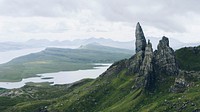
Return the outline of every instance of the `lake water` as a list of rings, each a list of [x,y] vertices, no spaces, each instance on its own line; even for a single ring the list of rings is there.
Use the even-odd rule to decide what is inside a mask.
[[[53,84],[66,84],[74,82],[80,80],[84,78],[95,78],[97,77],[107,69],[111,64],[100,64],[105,66],[97,67],[96,67],[92,69],[85,70],[69,71],[53,73],[38,74],[38,77],[34,77],[22,79],[22,81],[18,82],[0,82],[0,88],[3,88],[10,89],[23,87],[27,82],[33,82],[37,83],[46,82],[53,82]],[[6,63],[7,62],[17,57],[18,57],[32,53],[40,52],[41,51],[45,49],[46,48],[34,48],[32,49],[27,49],[8,51],[4,52],[0,52],[0,64]],[[78,48],[76,47],[72,47],[66,46],[68,47],[64,47],[65,48]],[[62,45],[62,49],[63,47]]]
[[[55,84],[67,84],[72,83],[85,78],[96,78],[106,70],[111,64],[98,64],[100,65],[104,65],[99,67],[95,67],[92,69],[82,70],[72,71],[68,71],[52,73],[39,74],[37,75],[41,77],[35,77],[22,79],[22,81],[18,82],[0,82],[0,87],[2,88],[11,89],[23,87],[27,82],[33,82],[37,83],[46,82],[53,82],[53,86]]]
[[[13,59],[20,56],[27,55],[27,54],[39,52],[45,49],[46,48],[34,48],[32,49],[27,49],[17,50],[2,52],[0,52],[0,64],[2,64],[8,62]]]
[[[31,54],[29,53],[34,53],[39,52],[45,49],[46,48],[32,48],[30,49],[13,50],[11,51],[0,52],[0,64],[2,64],[8,62],[13,59],[21,56]],[[73,48],[71,49],[79,48],[76,46],[48,46],[48,47],[63,48]]]

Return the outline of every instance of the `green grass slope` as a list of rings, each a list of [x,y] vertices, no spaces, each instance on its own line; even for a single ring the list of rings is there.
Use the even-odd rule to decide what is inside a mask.
[[[101,51],[107,52],[120,53],[128,54],[132,53],[133,55],[133,51],[132,50],[117,48],[115,48],[107,46],[103,46],[99,44],[87,44],[89,45],[81,46],[80,49],[87,49]]]
[[[174,77],[165,76],[165,74],[162,74],[164,80],[157,82],[157,88],[155,92],[151,93],[144,91],[144,88],[135,88],[135,84],[137,79],[138,78],[136,74],[130,74],[127,68],[122,67],[118,72],[112,72],[114,65],[107,71],[111,75],[102,75],[95,80],[89,80],[89,79],[78,82],[72,85],[55,86],[49,87],[48,86],[42,87],[37,87],[27,86],[20,89],[10,90],[1,90],[1,95],[4,94],[0,102],[11,102],[11,99],[13,99],[13,103],[11,103],[6,106],[2,107],[0,111],[5,112],[63,112],[196,112],[200,111],[200,78],[198,73],[194,79],[193,75],[187,75],[187,83],[190,84],[186,87],[186,91],[182,93],[173,93],[169,91],[170,86],[174,84]],[[16,92],[11,92],[15,95],[5,96],[5,93],[9,93],[12,91],[21,91],[25,91],[21,94],[16,94]],[[196,57],[191,63],[200,62]],[[180,60],[184,58],[179,58],[179,61],[187,61],[185,60]],[[2,100],[6,97],[8,97],[7,100]],[[197,67],[200,68],[200,66]]]
[[[196,47],[185,47],[180,49],[175,52],[177,60],[179,64],[181,69],[190,71],[192,70],[196,71],[200,71],[200,46]]]
[[[125,53],[123,49],[114,48],[103,46],[97,46],[93,45],[91,49],[88,45],[88,47],[83,49],[70,49],[52,48],[48,48],[43,51],[36,53],[31,54],[17,58],[5,64],[1,64],[0,67],[0,81],[19,81],[23,78],[31,77],[36,75],[37,74],[42,73],[46,73],[64,71],[70,71],[84,69],[90,69],[98,65],[94,65],[94,63],[112,63],[115,61],[121,60],[121,59],[130,57],[132,53],[131,51]],[[107,49],[105,50],[97,50],[99,49]]]
[[[113,75],[102,78],[101,77],[95,80],[86,80],[80,83],[78,83],[70,87],[64,86],[60,86],[59,89],[55,86],[51,87],[51,89],[48,87],[32,87],[26,86],[28,87],[23,88],[23,91],[28,91],[32,93],[32,98],[25,93],[17,97],[20,99],[16,101],[12,105],[8,105],[7,108],[2,109],[1,111],[6,112],[46,112],[100,112],[98,111],[105,112],[156,112],[161,112],[165,111],[170,112],[176,111],[187,112],[191,112],[195,110],[199,109],[200,105],[199,98],[200,100],[200,94],[199,96],[200,89],[199,85],[200,81],[195,81],[193,86],[187,88],[186,92],[182,93],[173,93],[169,92],[168,87],[163,86],[158,90],[154,93],[146,93],[142,88],[138,89],[134,89],[135,81],[135,75],[133,74],[126,75],[126,68],[118,74]],[[29,100],[24,101],[23,97]],[[166,85],[161,83],[160,83],[162,85]]]

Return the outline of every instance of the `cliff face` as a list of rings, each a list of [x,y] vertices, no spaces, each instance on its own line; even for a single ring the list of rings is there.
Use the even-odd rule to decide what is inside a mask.
[[[141,87],[141,85],[146,88],[146,90],[150,90],[151,91],[155,89],[155,87],[157,80],[163,80],[162,75],[177,76],[179,72],[178,66],[176,62],[174,51],[169,45],[169,41],[167,37],[163,36],[162,40],[160,40],[158,46],[157,45],[157,50],[153,52],[152,45],[149,40],[147,44],[146,45],[146,40],[143,33],[142,29],[139,23],[138,23],[136,27],[136,56],[140,55],[140,59],[139,57],[134,60],[134,62],[139,63],[141,63],[137,65],[137,64],[131,66],[138,66],[133,68],[139,68],[138,74],[140,81],[139,79],[138,85],[140,85],[139,87]]]
[[[156,69],[159,74],[162,73],[166,73],[168,75],[178,75],[179,72],[178,67],[176,62],[174,50],[170,47],[169,46],[169,41],[167,37],[163,36],[162,40],[160,40],[158,45],[157,48],[157,49],[159,49],[154,52],[155,62]]]
[[[147,90],[152,90],[155,86],[155,82],[154,84],[155,80],[155,76],[154,65],[154,61],[153,63],[154,56],[153,52],[152,45],[149,40],[148,43],[145,49],[144,57],[142,65],[141,65],[139,74],[144,77],[145,81],[144,79],[144,85]]]
[[[176,62],[174,51],[169,45],[169,41],[167,37],[163,36],[162,40],[160,40],[156,51],[153,51],[152,45],[149,39],[147,44],[146,41],[142,28],[138,22],[135,33],[136,32],[135,37],[136,35],[136,44],[135,42],[136,48],[136,54],[134,55],[129,59],[120,61],[112,65],[102,76],[120,72],[124,69],[127,69],[126,75],[134,74],[137,76],[134,87],[139,88],[143,87],[147,90],[149,91],[153,91],[156,87],[156,83],[159,81],[163,81],[162,75],[172,76],[176,77],[178,75],[179,71],[178,66]]]

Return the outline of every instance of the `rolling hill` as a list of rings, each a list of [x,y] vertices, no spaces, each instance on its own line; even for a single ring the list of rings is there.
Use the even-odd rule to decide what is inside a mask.
[[[46,73],[64,71],[71,71],[83,69],[90,69],[99,65],[94,65],[94,63],[112,63],[116,61],[120,60],[124,58],[129,58],[133,53],[133,51],[129,50],[122,49],[104,46],[98,45],[93,45],[87,45],[77,49],[54,48],[47,48],[44,50],[40,52],[31,54],[16,58],[7,63],[3,64],[0,65],[0,81],[19,81],[23,78],[32,77],[37,75],[35,74]]]

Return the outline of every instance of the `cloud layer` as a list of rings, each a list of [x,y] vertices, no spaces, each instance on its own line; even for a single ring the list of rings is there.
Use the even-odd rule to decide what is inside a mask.
[[[31,38],[68,39],[82,38],[86,38],[92,36],[111,38],[117,40],[132,40],[134,32],[134,26],[139,20],[143,26],[147,36],[160,36],[165,35],[186,42],[190,41],[192,42],[196,41],[200,41],[200,34],[198,30],[200,27],[200,6],[199,8],[200,1],[196,0],[151,0],[83,0],[0,0],[0,38],[3,40],[8,37],[21,40]]]

